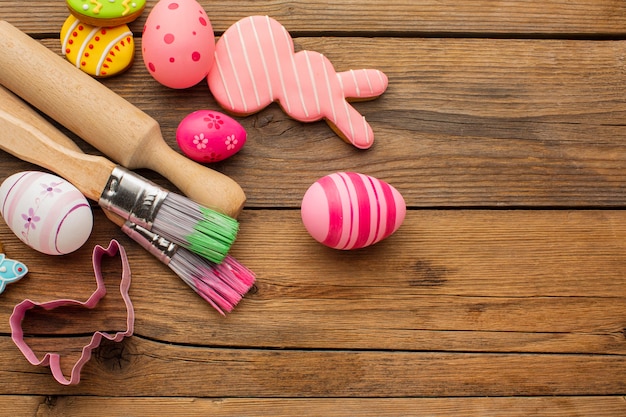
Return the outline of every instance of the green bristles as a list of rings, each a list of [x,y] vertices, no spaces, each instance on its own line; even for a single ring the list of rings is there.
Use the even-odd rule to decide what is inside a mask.
[[[193,232],[186,236],[185,239],[188,243],[188,249],[193,252],[198,254],[215,263],[221,263],[227,254],[237,235],[239,228],[238,222],[234,219],[225,215],[203,207],[199,207],[203,217],[196,224]]]
[[[237,220],[223,214],[199,205],[188,198],[170,192],[162,203],[152,226],[152,232],[162,236],[170,241],[199,255],[214,263],[221,263],[228,253],[236,237],[239,227]]]

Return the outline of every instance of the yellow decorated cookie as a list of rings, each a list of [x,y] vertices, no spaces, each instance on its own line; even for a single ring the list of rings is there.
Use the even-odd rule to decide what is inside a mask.
[[[113,27],[99,27],[86,24],[71,15],[65,22],[61,30],[60,40],[67,59],[78,68],[95,77],[108,77],[121,73],[130,67],[133,63],[135,49],[133,35],[127,25],[121,25]]]
[[[141,14],[144,9],[146,4],[146,0],[66,0],[67,7],[76,18],[88,24],[95,26],[115,26],[131,22],[137,18]]]

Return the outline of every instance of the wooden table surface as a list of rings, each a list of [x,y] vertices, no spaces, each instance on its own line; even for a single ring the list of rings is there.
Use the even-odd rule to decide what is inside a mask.
[[[129,239],[94,206],[95,225],[91,238],[81,250],[59,258],[29,250],[1,221],[0,240],[8,257],[25,262],[31,271],[23,280],[7,287],[0,300],[0,414],[9,416],[130,415],[233,416],[626,416],[626,146],[626,3],[622,0],[479,0],[292,1],[201,1],[218,37],[241,17],[270,14],[293,35],[296,48],[322,52],[338,70],[377,68],[389,75],[389,88],[380,99],[354,104],[373,127],[377,139],[370,150],[359,150],[340,140],[324,122],[304,124],[290,119],[276,104],[238,121],[248,130],[248,142],[237,156],[210,166],[236,180],[248,195],[239,235],[231,253],[258,275],[256,285],[232,313],[223,318],[164,266]],[[127,249],[133,278],[130,294],[136,312],[135,334],[121,343],[103,343],[83,369],[81,383],[67,388],[54,381],[48,368],[31,366],[12,342],[8,320],[14,306],[26,297],[40,302],[60,298],[86,299],[95,287],[90,255],[95,244],[106,246],[114,238]],[[356,251],[336,251],[318,244],[307,233],[300,220],[300,201],[308,186],[326,174],[349,169],[387,181],[403,193],[408,209],[404,224],[394,235],[374,246]],[[137,61],[127,73],[100,81],[159,121],[167,143],[176,148],[175,129],[182,118],[195,109],[219,109],[204,82],[187,90],[171,90],[156,83],[145,69],[140,56],[142,26],[155,1],[149,1],[143,15],[130,25],[136,36]],[[62,323],[51,319],[31,330],[40,349],[76,350],[95,325],[114,329],[126,316],[113,290],[95,314]],[[63,1],[0,1],[0,19],[5,19],[60,54],[59,30],[68,13]],[[0,179],[35,167],[0,151]],[[174,186],[155,172],[140,169],[141,174],[172,190]],[[106,265],[107,279],[119,280],[117,264]],[[99,152],[70,134],[87,153]]]

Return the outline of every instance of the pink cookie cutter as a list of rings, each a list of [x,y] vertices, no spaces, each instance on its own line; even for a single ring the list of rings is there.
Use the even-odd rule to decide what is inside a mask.
[[[10,324],[13,341],[30,363],[39,366],[49,366],[54,377],[58,382],[64,385],[71,385],[78,384],[80,380],[80,373],[85,363],[89,361],[93,350],[99,346],[103,337],[112,341],[119,342],[132,335],[134,326],[134,309],[129,296],[129,291],[131,280],[131,274],[125,250],[116,240],[112,240],[107,249],[96,245],[93,252],[93,266],[96,279],[97,287],[88,300],[84,302],[68,299],[61,299],[43,303],[37,303],[27,299],[16,305],[10,318]],[[51,310],[63,306],[78,306],[93,309],[106,294],[106,290],[101,268],[102,259],[105,254],[112,257],[119,253],[122,263],[122,274],[120,286],[120,291],[127,309],[127,329],[122,332],[118,332],[114,334],[98,331],[94,333],[89,344],[83,346],[81,355],[72,368],[70,378],[66,378],[60,366],[61,357],[58,353],[48,352],[40,359],[29,346],[24,339],[22,324],[27,312],[36,307]]]

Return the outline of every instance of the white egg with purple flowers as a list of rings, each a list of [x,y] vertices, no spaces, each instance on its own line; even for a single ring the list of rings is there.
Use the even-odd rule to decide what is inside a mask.
[[[55,175],[36,171],[24,171],[12,175],[4,180],[0,186],[0,213],[8,226],[19,239],[32,248],[40,252],[51,255],[62,255],[70,253],[80,248],[87,240],[91,233],[93,225],[93,213],[87,200],[81,192],[69,182]]]

